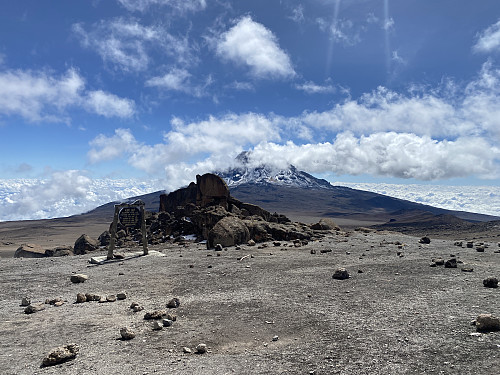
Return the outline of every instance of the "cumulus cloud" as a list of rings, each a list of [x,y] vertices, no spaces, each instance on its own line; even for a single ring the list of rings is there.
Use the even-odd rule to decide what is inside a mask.
[[[134,112],[134,102],[103,91],[85,91],[85,81],[75,69],[69,69],[64,75],[56,76],[43,72],[12,70],[0,72],[0,114],[7,115],[18,115],[31,122],[40,122],[44,121],[59,122],[64,121],[69,122],[65,110],[70,107],[81,107],[92,113],[106,116],[131,117]],[[98,105],[103,102],[110,107],[106,110]]]
[[[198,122],[187,122],[179,118],[171,119],[171,130],[164,134],[163,141],[152,145],[140,144],[128,130],[120,130],[113,136],[100,135],[92,142],[89,157],[94,162],[125,156],[131,166],[154,175],[162,171],[175,181],[181,181],[176,176],[186,175],[195,170],[199,173],[230,166],[234,157],[244,149],[253,150],[252,157],[256,165],[265,163],[278,167],[286,167],[291,164],[310,172],[331,172],[339,174],[367,174],[426,180],[437,180],[475,175],[486,179],[500,177],[500,100],[500,72],[487,62],[475,80],[462,87],[450,81],[439,88],[414,88],[406,94],[397,93],[382,87],[355,100],[349,98],[326,111],[305,112],[297,116],[289,117],[272,114],[247,113],[239,114],[231,113],[220,116],[211,116]]]
[[[296,75],[289,57],[286,52],[280,48],[277,37],[268,29],[263,25],[252,20],[251,16],[246,16],[238,20],[238,21],[232,28],[222,34],[217,41],[216,50],[218,56],[225,60],[230,61],[239,65],[248,67],[252,76],[259,79],[268,78],[289,78]]]
[[[153,77],[145,82],[145,86],[150,87],[156,87],[165,90],[182,92],[186,94],[198,97],[206,95],[206,88],[212,84],[213,80],[211,76],[208,76],[203,84],[192,84],[191,79],[192,75],[187,70],[183,69],[173,68],[169,72],[162,76]]]
[[[136,11],[143,12],[147,11],[150,7],[155,6],[169,6],[173,9],[178,11],[182,13],[189,11],[198,11],[206,9],[206,0],[116,0],[124,7],[130,11]]]
[[[477,35],[477,39],[476,43],[473,47],[474,52],[482,52],[487,53],[496,51],[500,51],[500,20],[489,27],[482,32]]]
[[[177,37],[170,34],[161,26],[145,26],[133,19],[118,18],[110,21],[102,21],[93,25],[87,31],[82,23],[77,23],[72,26],[73,33],[77,36],[84,47],[95,50],[101,57],[105,63],[111,64],[124,71],[133,72],[146,70],[151,63],[150,52],[154,49],[169,56],[176,62],[184,64],[195,62],[196,58],[192,53],[187,37]]]

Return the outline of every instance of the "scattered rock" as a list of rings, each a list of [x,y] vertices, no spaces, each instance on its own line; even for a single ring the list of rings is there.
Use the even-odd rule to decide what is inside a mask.
[[[462,247],[463,246],[463,242],[461,241],[455,241],[454,246]]]
[[[44,310],[45,308],[44,304],[40,303],[36,304],[31,304],[25,308],[24,313],[26,314],[30,314],[38,312]]]
[[[219,242],[217,245],[216,243],[214,250],[217,251],[223,251],[223,247]]]
[[[448,260],[447,260],[444,265],[445,268],[457,268],[457,262],[456,258],[452,258]]]
[[[136,305],[138,306],[135,306],[132,308],[134,312],[139,312],[145,309],[144,308],[144,307],[140,305]]]
[[[82,255],[97,250],[99,247],[97,240],[91,238],[87,235],[86,234],[82,234],[75,242],[74,247],[74,254],[77,255]]]
[[[127,296],[125,292],[121,292],[116,295],[116,296],[118,300],[123,300],[127,298]]]
[[[82,303],[87,302],[87,296],[83,293],[78,293],[76,299],[76,303]]]
[[[47,256],[44,249],[40,246],[35,244],[22,244],[16,251],[14,255],[15,258],[21,258],[19,257],[30,258],[42,258]]]
[[[106,297],[106,301],[109,302],[115,302],[117,298],[115,295],[109,295],[107,296]]]
[[[347,279],[349,278],[349,274],[347,270],[344,268],[340,268],[336,269],[332,277],[333,279],[342,280]]]
[[[311,249],[310,252],[310,254],[316,254],[316,250],[315,249]]]
[[[481,314],[477,317],[476,322],[476,330],[479,332],[486,332],[499,331],[500,329],[500,319],[496,317],[491,314]]]
[[[196,346],[196,353],[199,354],[205,354],[207,351],[207,345],[202,343],[201,343]]]
[[[484,287],[493,288],[497,288],[498,286],[498,279],[494,277],[489,277],[485,279],[484,278],[483,283]]]
[[[162,322],[164,327],[169,327],[173,325],[173,320],[169,319],[163,319]]]
[[[431,241],[429,237],[425,236],[423,237],[419,240],[419,243],[424,244],[430,244]]]
[[[162,310],[156,310],[154,311],[145,313],[144,318],[146,320],[156,320],[161,319],[166,315],[167,315],[166,311]]]
[[[188,347],[184,347],[182,348],[183,352],[183,353],[190,354],[192,353],[192,350]]]
[[[469,248],[473,248],[474,244],[472,241],[468,241],[470,242],[467,242],[466,247]]]
[[[72,283],[82,283],[88,280],[88,276],[84,274],[73,274],[75,275],[71,275],[70,279]]]
[[[273,244],[276,248],[277,247],[281,246],[281,242],[275,242],[277,241],[273,242]]]
[[[101,296],[96,294],[88,293],[86,293],[87,302],[95,301],[99,301],[101,300]]]
[[[50,299],[46,299],[45,302],[45,304],[56,305],[57,303],[64,302],[62,298],[61,297],[57,297],[57,298]]]
[[[136,335],[134,331],[130,328],[126,327],[122,327],[120,330],[120,334],[123,340],[130,340],[134,338],[135,338]]]
[[[328,253],[332,252],[332,249],[322,249],[321,248],[320,253]]]
[[[438,266],[444,265],[445,263],[444,259],[440,258],[435,258],[431,260],[433,261],[431,262],[433,262]]]
[[[329,218],[325,218],[323,219],[322,219],[317,223],[310,225],[311,229],[324,231],[331,230],[340,231],[340,227],[331,219]]]
[[[254,240],[250,239],[247,243],[248,246],[255,246],[256,244],[256,242]]]
[[[478,246],[477,248],[476,246],[476,251],[479,252],[483,252],[485,251],[485,247],[483,246]]]
[[[465,266],[461,268],[461,271],[464,272],[473,272],[473,267],[467,266]]]
[[[272,339],[273,342],[275,342],[279,340],[279,336],[275,335]]]
[[[180,302],[179,298],[175,298],[177,297],[173,298],[167,303],[167,308],[176,308],[180,306]]]
[[[21,305],[19,305],[25,307],[30,305],[31,304],[31,300],[27,297],[23,297],[21,301]]]
[[[163,324],[160,324],[156,319],[153,323],[152,329],[156,331],[164,329],[163,328]]]
[[[79,351],[79,346],[75,344],[69,344],[62,347],[59,347],[53,350],[44,358],[42,362],[42,366],[51,366],[63,363],[67,361],[75,358]]]

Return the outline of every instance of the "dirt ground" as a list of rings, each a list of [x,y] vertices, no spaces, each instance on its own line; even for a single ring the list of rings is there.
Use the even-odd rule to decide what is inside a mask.
[[[489,276],[500,277],[500,257],[498,243],[490,243],[484,253],[455,246],[452,240],[432,239],[429,245],[418,244],[418,238],[391,232],[365,233],[341,232],[297,248],[283,241],[280,246],[228,248],[221,252],[206,249],[203,244],[171,245],[149,247],[166,255],[129,258],[101,265],[88,264],[89,255],[60,258],[26,259],[0,258],[0,364],[2,374],[177,374],[498,374],[500,362],[500,332],[477,335],[471,321],[481,313],[500,315],[500,290],[483,287],[482,280]],[[143,319],[145,312],[164,308],[171,297],[179,297],[180,307],[168,311],[177,315],[177,321],[160,331],[152,331],[152,322]],[[52,367],[41,368],[42,359],[52,348],[70,343],[77,343],[81,350],[74,360]],[[35,303],[62,296],[67,302],[60,307],[47,306],[45,310],[29,315],[24,314],[21,299],[27,296]],[[75,303],[77,293],[115,294],[124,290],[128,296],[124,301]],[[431,259],[439,256],[448,260],[454,254],[462,263],[457,268],[429,267]],[[135,329],[137,336],[128,342],[120,340],[119,329],[125,326]],[[183,354],[183,347],[195,348],[200,342],[209,346],[206,354]],[[347,280],[331,279],[336,267],[345,267],[351,275]],[[72,284],[69,277],[74,273],[85,273],[89,278],[84,284]],[[145,311],[134,313],[129,307],[133,301],[145,306]],[[463,265],[473,266],[473,273],[460,271]]]

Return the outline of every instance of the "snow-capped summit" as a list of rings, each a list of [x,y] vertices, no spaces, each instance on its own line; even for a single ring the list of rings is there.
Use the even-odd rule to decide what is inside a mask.
[[[331,189],[332,185],[327,181],[323,179],[319,179],[305,172],[298,170],[292,165],[285,169],[280,169],[267,166],[249,167],[249,152],[246,151],[239,154],[236,159],[239,166],[224,172],[215,173],[225,180],[229,187],[235,187],[243,184],[276,185],[292,187]]]

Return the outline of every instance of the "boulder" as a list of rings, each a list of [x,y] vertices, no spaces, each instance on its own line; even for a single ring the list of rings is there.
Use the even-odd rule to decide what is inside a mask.
[[[485,279],[484,278],[483,283],[484,287],[493,288],[497,288],[498,286],[498,279],[495,277],[489,277]]]
[[[477,317],[476,322],[476,330],[479,332],[486,332],[499,331],[500,329],[500,319],[496,317],[491,314],[481,314]]]
[[[97,240],[91,238],[87,235],[86,234],[82,234],[75,242],[74,249],[74,254],[77,255],[88,254],[86,253],[94,251],[99,248]]]
[[[205,207],[211,205],[219,205],[228,208],[229,189],[225,181],[220,177],[212,173],[208,173],[201,176],[199,175],[196,176],[197,193],[196,198],[196,205],[198,206]]]
[[[332,277],[334,279],[340,280],[344,280],[349,278],[349,274],[347,270],[344,268],[340,268],[336,269]]]
[[[62,347],[59,347],[53,350],[44,358],[42,362],[42,366],[51,366],[59,364],[75,358],[79,351],[79,346],[75,344],[69,344]]]
[[[27,314],[31,314],[44,310],[45,308],[44,304],[40,303],[36,303],[38,304],[31,304],[25,308],[24,313]]]
[[[335,230],[339,232],[340,228],[332,219],[328,218],[323,218],[317,223],[310,225],[311,229],[316,230]]]
[[[97,240],[100,246],[108,246],[110,243],[111,239],[111,235],[109,231],[104,231],[98,238],[98,240]]]
[[[51,249],[47,249],[45,252],[46,255],[50,257],[57,257],[68,256],[73,255],[73,249],[69,246],[62,246]]]
[[[431,241],[429,237],[425,236],[423,237],[419,240],[419,243],[424,244],[430,244]]]
[[[220,220],[212,229],[208,234],[208,239],[207,244],[210,249],[216,245],[214,244],[220,244],[224,247],[233,246],[239,244],[247,243],[250,239],[250,234],[248,228],[241,219],[229,216]]]
[[[134,338],[135,338],[136,335],[134,331],[130,328],[126,327],[122,327],[120,330],[120,333],[122,340],[130,340]]]
[[[16,251],[14,255],[15,258],[21,258],[19,257],[30,258],[40,258],[47,257],[46,250],[41,247],[41,246],[34,244],[22,244]]]
[[[457,268],[457,262],[456,258],[452,258],[448,260],[447,260],[444,265],[445,268]]]
[[[88,278],[88,276],[84,274],[75,274],[70,276],[70,281],[73,283],[81,283],[85,282]]]

